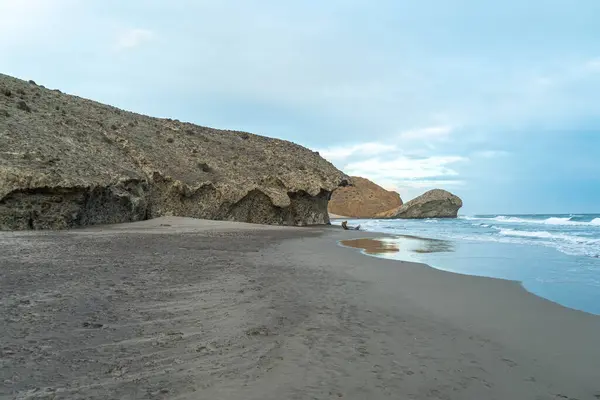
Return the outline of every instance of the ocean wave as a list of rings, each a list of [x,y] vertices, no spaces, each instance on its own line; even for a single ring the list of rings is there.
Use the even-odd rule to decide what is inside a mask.
[[[573,235],[564,234],[560,233],[553,233],[545,231],[522,231],[511,229],[501,229],[499,233],[501,235],[512,236],[527,237],[547,239],[564,240],[575,243],[590,244],[600,244],[600,239],[596,238],[591,238]]]
[[[493,221],[503,223],[537,224],[554,225],[584,226],[600,226],[600,218],[595,218],[590,221],[577,221],[572,219],[575,217],[551,217],[544,219],[531,219],[512,216],[504,216],[500,215],[495,217],[463,217],[463,219],[475,221]]]
[[[565,254],[577,256],[583,256],[595,258],[600,258],[600,239],[540,231],[521,231],[512,229],[496,227],[492,227],[499,231],[490,235],[457,235],[452,239],[461,240],[466,240],[480,242],[485,242],[508,243],[524,245],[531,245],[535,244],[553,248]]]
[[[590,224],[600,224],[600,217],[588,222],[585,229],[571,229],[559,226],[565,222],[567,218],[545,216],[539,219],[536,224],[509,224],[517,219],[524,220],[525,218],[505,216],[490,217],[485,218],[463,217],[462,220],[469,223],[461,223],[453,224],[440,221],[436,224],[433,219],[428,222],[424,221],[365,220],[360,222],[363,230],[402,235],[412,235],[437,239],[508,243],[524,245],[540,245],[552,248],[569,255],[592,257],[596,258],[600,257],[600,237],[597,227],[591,227]],[[507,223],[502,223],[509,218],[513,218]]]
[[[519,231],[511,229],[503,229],[499,228],[499,234],[505,236],[514,236],[521,237],[540,238],[547,239],[554,238],[558,238],[558,235],[549,232],[543,231]]]
[[[590,221],[576,221],[572,219],[573,217],[568,218],[552,217],[542,221],[542,223],[552,225],[579,225],[590,226],[588,225],[596,226],[600,226],[600,218],[596,218]]]

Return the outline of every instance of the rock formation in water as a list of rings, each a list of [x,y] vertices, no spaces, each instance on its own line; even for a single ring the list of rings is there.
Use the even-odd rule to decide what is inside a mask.
[[[0,230],[59,229],[90,225],[136,221],[162,216],[178,216],[272,224],[301,225],[329,223],[327,204],[332,190],[348,183],[348,178],[317,153],[293,143],[242,132],[213,129],[169,119],[151,118],[52,90],[0,74]]]
[[[403,204],[399,194],[393,191],[386,190],[367,179],[360,177],[351,177],[351,186],[336,189],[333,193],[329,205],[329,213],[342,216],[358,218],[371,218],[380,213],[400,206]]]
[[[457,196],[447,191],[439,189],[434,189],[423,194],[397,208],[378,214],[376,218],[392,218],[411,219],[434,218],[456,218],[459,210],[463,204],[461,199]]]

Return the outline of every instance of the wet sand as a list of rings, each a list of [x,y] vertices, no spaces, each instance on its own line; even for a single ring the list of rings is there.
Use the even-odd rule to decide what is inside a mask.
[[[600,399],[600,318],[563,307],[527,293],[518,283],[449,273],[418,264],[374,258],[337,244],[339,240],[375,236],[333,228],[284,228],[176,218],[165,218],[139,223],[66,232],[0,233],[0,399],[340,399]]]
[[[375,255],[399,253],[400,249],[396,244],[392,243],[387,243],[381,240],[370,238],[360,238],[358,239],[352,239],[339,241],[341,245],[358,249],[365,252],[367,254]]]

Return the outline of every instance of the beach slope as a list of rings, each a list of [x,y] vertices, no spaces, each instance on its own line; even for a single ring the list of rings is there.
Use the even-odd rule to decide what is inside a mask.
[[[540,399],[599,399],[600,318],[561,307],[525,292],[517,283],[448,273],[420,265],[362,256],[357,250],[338,246],[338,240],[370,235],[363,232],[347,232],[335,227],[292,228],[175,218],[163,218],[136,223],[58,232],[4,232],[0,234],[0,364],[0,398],[23,399],[125,398],[148,399]]]

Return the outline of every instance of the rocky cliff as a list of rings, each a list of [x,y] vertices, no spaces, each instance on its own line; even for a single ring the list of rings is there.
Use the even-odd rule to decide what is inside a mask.
[[[462,200],[458,197],[447,191],[439,189],[433,189],[397,208],[378,214],[376,218],[396,218],[409,219],[432,218],[456,218],[459,210],[462,206]]]
[[[316,153],[293,143],[242,132],[218,130],[169,119],[152,118],[62,93],[0,74],[0,230],[38,229],[58,229],[89,225],[134,221],[169,215],[270,224],[301,225],[329,223],[327,204],[332,190],[347,183],[347,177]]]
[[[371,218],[380,213],[400,206],[403,204],[399,194],[393,191],[386,190],[367,179],[360,177],[351,177],[351,186],[336,189],[333,193],[329,205],[329,212],[341,216],[359,218]]]

